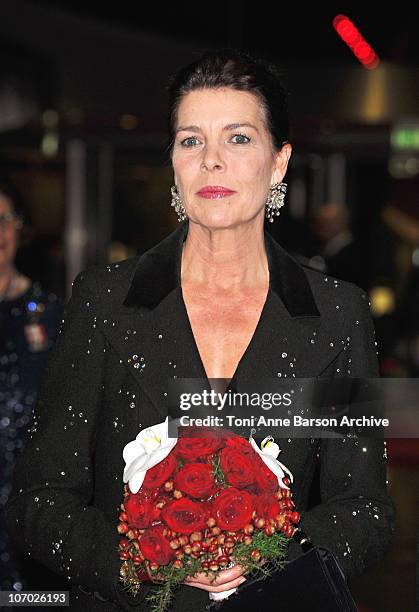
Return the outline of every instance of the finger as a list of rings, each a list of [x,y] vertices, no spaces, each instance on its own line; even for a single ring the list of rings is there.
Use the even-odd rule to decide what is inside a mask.
[[[221,592],[238,587],[238,586],[246,581],[246,578],[243,576],[241,576],[227,583],[221,585],[215,586],[213,583],[209,584],[201,582],[188,582],[188,586],[194,587],[209,592]]]
[[[184,582],[200,582],[206,580],[208,576],[206,573],[202,572],[198,572],[192,576],[189,576],[185,578]]]
[[[194,583],[198,582],[210,585],[221,585],[229,582],[241,576],[245,573],[245,568],[238,564],[233,567],[225,570],[223,570],[216,575],[212,572],[206,573],[200,572],[191,577],[187,577],[184,581],[189,583],[194,582]]]
[[[224,584],[240,577],[245,573],[245,569],[242,565],[238,564],[230,568],[223,570],[217,574],[215,580],[212,581],[212,584]]]

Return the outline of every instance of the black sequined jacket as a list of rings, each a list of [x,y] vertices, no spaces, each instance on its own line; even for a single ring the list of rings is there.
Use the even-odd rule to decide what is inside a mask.
[[[13,491],[6,508],[9,531],[17,546],[69,581],[70,610],[150,610],[144,599],[148,586],[136,598],[124,591],[119,579],[118,534],[116,528],[123,491],[123,448],[143,428],[166,419],[167,381],[174,376],[189,378],[206,376],[192,332],[180,287],[180,267],[182,246],[188,230],[187,220],[156,246],[143,254],[111,265],[90,267],[76,277],[58,337],[43,375],[28,444],[16,467]],[[234,381],[282,376],[311,377],[378,377],[377,353],[367,294],[360,288],[299,264],[265,231],[265,244],[270,270],[270,288],[256,331],[236,370]],[[328,547],[335,555],[347,576],[355,576],[383,557],[394,529],[394,505],[387,491],[384,441],[349,437],[317,440],[306,438],[282,440],[280,460],[294,473],[293,498],[302,516],[300,525],[315,543]],[[172,610],[205,610],[209,593],[190,586],[180,586]],[[320,470],[318,505],[309,508],[309,497],[317,462]],[[287,555],[290,560],[301,555],[301,547],[292,541]]]

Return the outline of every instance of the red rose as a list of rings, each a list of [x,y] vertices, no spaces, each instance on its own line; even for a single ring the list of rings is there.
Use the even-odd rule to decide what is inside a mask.
[[[235,436],[229,437],[226,441],[226,446],[235,448],[244,454],[251,455],[252,457],[256,454],[249,441],[246,439],[237,435],[233,435]]]
[[[148,529],[141,537],[139,541],[140,549],[143,556],[151,562],[157,563],[159,565],[166,565],[175,557],[174,552],[171,548],[167,539],[163,535],[161,526],[156,526]]]
[[[272,472],[259,456],[257,456],[255,467],[255,479],[257,484],[262,491],[267,492],[274,492],[279,489],[278,479],[276,475]]]
[[[204,528],[208,512],[206,506],[185,498],[180,498],[168,503],[162,510],[161,516],[169,527],[176,532],[188,534]]]
[[[206,463],[186,463],[177,474],[174,479],[175,488],[195,498],[208,498],[214,491],[214,482],[212,472],[212,466]]]
[[[201,437],[187,437],[179,438],[174,448],[175,455],[187,461],[194,461],[199,458],[208,456],[216,452],[216,451],[222,444],[222,438],[207,434]]]
[[[278,499],[273,495],[269,493],[265,493],[258,497],[256,508],[257,516],[267,519],[271,518],[274,519],[280,512],[280,508]]]
[[[140,488],[140,489],[136,494],[130,493],[124,501],[124,507],[128,518],[127,521],[130,526],[136,528],[141,529],[149,526],[154,518],[157,516],[155,510],[156,510],[153,502],[155,495]]]
[[[245,491],[241,491],[232,487],[221,491],[217,498],[213,502],[212,509],[212,513],[217,522],[217,526],[224,530],[233,531],[237,531],[249,523],[254,509],[253,499],[251,494]]]
[[[243,487],[254,482],[255,475],[254,474],[253,464],[254,458],[250,454],[246,454],[240,451],[238,447],[228,446],[223,448],[220,455],[220,465],[230,485],[237,487]]]
[[[170,453],[169,455],[153,467],[147,470],[142,486],[149,489],[153,489],[157,488],[161,485],[168,480],[175,470],[177,466],[177,461],[174,454]]]

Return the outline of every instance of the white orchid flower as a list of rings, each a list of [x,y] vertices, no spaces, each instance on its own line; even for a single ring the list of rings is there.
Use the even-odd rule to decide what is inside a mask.
[[[293,476],[286,466],[276,459],[281,451],[278,445],[274,442],[274,438],[272,436],[268,436],[261,442],[261,449],[251,436],[249,440],[252,447],[258,454],[267,466],[277,477],[279,486],[282,488],[288,489],[290,488],[283,483],[282,478],[285,477],[285,473],[288,474],[290,481],[293,482]]]
[[[165,421],[148,428],[140,431],[134,440],[128,443],[123,450],[123,457],[126,465],[124,469],[123,478],[124,483],[129,482],[129,488],[132,493],[137,493],[143,483],[147,470],[155,466],[167,457],[177,442],[177,438],[168,438],[168,416]]]

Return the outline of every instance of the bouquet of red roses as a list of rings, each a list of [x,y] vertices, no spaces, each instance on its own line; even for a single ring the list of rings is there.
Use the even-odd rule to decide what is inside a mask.
[[[118,550],[121,561],[120,578],[127,590],[134,594],[138,593],[142,582],[151,580],[158,585],[147,597],[154,612],[164,612],[170,603],[175,589],[188,577],[202,571],[216,577],[220,571],[238,563],[249,573],[263,577],[269,575],[273,569],[283,567],[288,540],[293,534],[300,517],[295,510],[289,485],[293,478],[288,469],[276,459],[280,450],[271,437],[265,438],[260,449],[252,437],[247,439],[225,430],[199,432],[196,437],[168,438],[167,420],[142,432],[124,448],[125,469],[124,473],[125,491],[117,529],[121,535]],[[223,599],[233,591],[209,594],[212,599]]]

